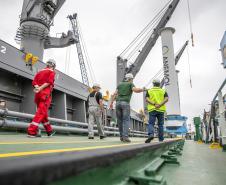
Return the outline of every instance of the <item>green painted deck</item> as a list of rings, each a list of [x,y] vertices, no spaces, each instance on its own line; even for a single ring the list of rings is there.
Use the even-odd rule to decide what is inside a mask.
[[[183,155],[178,158],[180,162],[180,166],[172,165],[165,165],[159,173],[164,176],[167,181],[167,185],[226,185],[226,152],[222,152],[222,149],[210,149],[208,144],[200,144],[196,142],[192,141],[186,141],[184,146]]]
[[[163,176],[167,183],[167,185],[226,185],[226,152],[222,152],[222,149],[210,149],[208,144],[200,144],[196,142],[192,141],[186,141],[183,149],[182,156],[177,156],[177,157],[181,165],[170,164],[166,164],[158,171],[157,175]],[[117,164],[114,169],[109,167],[102,169],[97,169],[86,172],[76,177],[69,178],[64,181],[60,181],[56,183],[52,183],[51,185],[71,185],[75,183],[79,185],[88,185],[90,181],[97,185],[104,185],[107,181],[107,184],[112,185],[146,185],[146,183],[139,183],[127,182],[126,177],[120,179],[119,171],[121,174],[125,173],[129,174],[138,171],[142,171],[145,167],[141,165],[140,167],[141,168],[136,168],[136,165],[139,161],[142,164],[141,160],[139,159],[135,162],[135,166],[132,160],[126,162],[126,161],[121,164]],[[143,160],[147,160],[147,156],[143,155]],[[99,180],[103,177],[104,175],[104,180]],[[130,172],[127,170],[130,169]],[[118,179],[118,182],[115,180]],[[152,183],[148,184],[152,185]]]
[[[126,145],[132,145],[137,144],[144,143],[145,138],[131,138],[132,142],[128,144],[121,142],[118,137],[110,137],[100,140],[98,136],[93,140],[89,140],[86,136],[64,136],[58,135],[48,138],[49,137],[33,138],[29,138],[24,134],[14,134],[10,133],[8,134],[6,133],[2,134],[1,132],[0,139],[0,158],[9,157],[14,157],[32,155],[38,155],[52,153],[64,152],[77,151],[91,150],[102,148],[120,147]]]
[[[101,141],[97,136],[94,140],[90,140],[85,136],[63,136],[59,135],[49,138],[45,137],[39,138],[27,138],[25,134],[1,133],[0,136],[0,159],[10,159],[11,156],[13,160],[21,157],[44,156],[52,157],[51,154],[74,152],[80,152],[90,150],[94,151],[97,149],[118,148],[122,148],[127,145],[130,145],[136,147],[140,146],[139,144],[144,145],[145,138],[131,138],[132,142],[133,143],[127,144],[120,142],[118,137],[109,137]],[[183,149],[182,156],[177,156],[177,157],[181,165],[166,164],[158,171],[158,175],[162,176],[166,179],[167,185],[226,185],[226,152],[222,152],[222,149],[210,149],[208,144],[202,144],[192,141],[186,141]],[[84,177],[94,182],[93,180],[99,179],[104,175],[103,184],[107,181],[109,185],[113,183],[115,176],[119,177],[126,169],[128,174],[138,171],[146,164],[148,164],[150,155],[158,156],[160,151],[154,153],[150,151],[150,154],[139,155],[134,163],[130,160],[123,162],[120,166],[119,164],[115,165],[116,169],[112,168],[112,167],[96,169],[83,173],[77,177],[63,181],[57,182],[52,184],[70,184],[74,184],[74,182],[82,182],[79,184],[84,184]],[[124,180],[127,176],[122,177],[121,182],[125,182]],[[142,165],[142,160],[146,162]],[[88,185],[90,181],[86,181]],[[157,143],[157,140],[153,141]],[[128,183],[121,183],[126,184]]]

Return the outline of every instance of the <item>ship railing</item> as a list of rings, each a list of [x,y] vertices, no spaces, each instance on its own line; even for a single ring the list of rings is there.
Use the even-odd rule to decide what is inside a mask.
[[[28,126],[30,120],[33,119],[34,115],[30,114],[13,111],[12,111],[5,109],[0,109],[0,116],[1,118],[0,123],[0,127],[26,129]],[[54,130],[55,130],[60,133],[88,133],[88,123],[66,120],[55,118],[49,118],[49,120],[53,126]],[[115,135],[115,136],[119,135],[118,128],[114,127],[104,126],[105,133],[108,135]],[[147,133],[145,132],[134,130],[130,130],[130,135],[133,136],[139,137],[143,137],[147,136]],[[94,132],[97,133],[97,127],[98,126],[94,125]],[[43,130],[43,127],[41,123],[39,128]]]

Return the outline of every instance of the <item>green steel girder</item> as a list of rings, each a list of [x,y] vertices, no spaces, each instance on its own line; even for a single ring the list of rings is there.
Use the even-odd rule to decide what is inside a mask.
[[[49,185],[75,185],[73,184],[80,185],[107,185],[105,184],[112,185],[168,185],[165,179],[159,172],[161,167],[162,168],[167,164],[179,164],[175,155],[168,155],[169,150],[175,146],[181,141],[179,140],[172,143],[158,143],[158,145],[153,145],[153,149],[148,150],[137,154],[132,157],[134,158],[127,158],[126,160],[115,162],[110,165],[99,167],[94,168],[77,175],[78,176],[73,176],[63,180],[52,183]],[[147,146],[152,146],[150,145],[144,145]]]
[[[134,183],[136,185],[166,185],[166,181],[164,180],[163,176],[159,175],[151,176],[147,176],[143,173],[136,173],[134,174],[129,177],[128,184]]]
[[[144,170],[145,174],[145,175],[149,176],[153,176],[156,175],[157,171],[161,168],[164,163],[165,160],[161,158],[156,158],[156,159],[152,161],[148,167]]]

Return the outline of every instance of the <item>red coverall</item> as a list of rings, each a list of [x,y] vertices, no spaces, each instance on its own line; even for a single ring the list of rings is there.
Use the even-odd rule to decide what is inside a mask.
[[[54,83],[55,74],[54,70],[53,70],[49,68],[44,68],[36,74],[32,83],[33,86],[37,85],[40,86],[44,84],[45,83],[49,83],[50,85],[38,93],[35,94],[35,97],[34,102],[35,102],[37,106],[37,110],[35,115],[33,119],[31,124],[29,125],[28,130],[27,129],[29,135],[36,135],[38,130],[38,124],[43,123],[43,125],[47,133],[51,133],[52,132],[52,128],[48,120],[48,110],[52,99],[51,98],[51,93],[53,89]]]

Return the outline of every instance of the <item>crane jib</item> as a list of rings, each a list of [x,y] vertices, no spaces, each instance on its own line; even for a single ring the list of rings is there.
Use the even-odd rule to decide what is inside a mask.
[[[164,28],[167,23],[170,19],[170,18],[174,11],[176,7],[179,2],[179,0],[173,0],[166,11],[162,18],[154,29],[153,32],[148,40],[140,52],[135,61],[133,64],[129,66],[129,71],[133,73],[134,77],[136,76],[136,75],[139,71],[149,53],[155,44],[159,36],[158,32],[159,32],[160,29]]]

